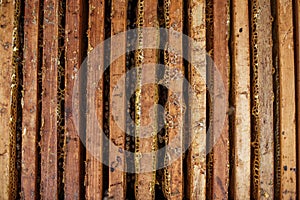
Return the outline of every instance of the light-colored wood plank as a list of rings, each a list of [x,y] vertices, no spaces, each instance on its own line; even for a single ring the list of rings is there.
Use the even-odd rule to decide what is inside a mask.
[[[184,114],[183,83],[184,71],[182,55],[183,55],[182,46],[182,34],[173,34],[171,31],[168,35],[165,56],[165,66],[169,68],[165,71],[165,78],[170,84],[165,108],[169,116],[166,117],[166,156],[165,160],[168,160],[175,155],[180,154],[176,160],[172,160],[164,170],[164,175],[165,179],[164,184],[164,192],[167,199],[182,199],[184,195],[184,190],[183,161],[183,157],[181,156],[183,148],[183,130]],[[166,0],[164,1],[165,17],[165,25],[167,29],[181,33],[183,28],[183,1]],[[177,71],[181,75],[175,75]],[[173,81],[176,77],[180,79]],[[178,148],[179,152],[173,150]]]
[[[11,78],[13,71],[12,61],[13,59],[13,32],[14,24],[13,26],[14,18],[14,1],[1,1],[0,6],[0,36],[1,34],[0,43],[0,73],[1,77],[0,82],[0,112],[1,110],[0,125],[2,134],[0,136],[0,171],[1,177],[0,196],[5,200],[10,198],[10,168],[11,170],[10,161],[10,136],[11,102],[10,98],[12,88],[11,87],[12,82]]]
[[[40,10],[40,5],[38,0],[36,0],[25,3],[24,30],[24,55],[23,78],[23,106],[22,127],[23,131],[22,138],[22,163],[21,184],[22,196],[26,199],[36,199],[38,192],[36,187],[38,162],[37,161],[37,141],[39,132],[38,121],[38,108],[39,110],[38,101],[38,91],[39,87],[38,84],[39,56],[39,46],[39,30],[40,18],[39,14]]]
[[[213,101],[212,124],[213,150],[213,170],[212,197],[216,199],[228,199],[229,175],[229,148],[228,115],[224,116],[224,112],[227,113],[228,109],[229,80],[229,52],[228,48],[229,30],[229,1],[221,0],[213,1],[213,21],[214,25],[213,40],[213,59],[215,67],[213,74]],[[219,120],[223,120],[224,122],[223,126],[220,126]],[[225,117],[225,119],[220,119],[221,115]],[[224,91],[219,89],[224,86]]]
[[[104,23],[105,15],[105,0],[98,1],[96,0],[91,0],[89,3],[89,16],[88,39],[88,54],[91,55],[88,59],[87,78],[87,105],[86,128],[86,173],[85,178],[86,194],[86,198],[91,200],[98,199],[102,199],[103,193],[103,182],[102,178],[103,174],[102,155],[102,146],[103,142],[102,138],[103,134],[102,132],[98,133],[97,130],[102,130],[103,124],[103,79],[100,80],[100,75],[103,75],[103,67],[104,61],[103,46],[98,46],[104,41],[105,37]],[[92,89],[96,89],[95,94]],[[102,53],[102,56],[97,54]],[[94,110],[90,108],[96,108]]]
[[[189,117],[190,129],[189,128],[190,138],[190,145],[188,159],[188,168],[187,173],[188,177],[187,194],[189,199],[193,200],[204,199],[206,198],[206,42],[205,1],[197,1],[191,0],[188,5],[189,15],[189,37],[191,37],[190,45],[189,49],[191,50],[189,57],[191,64],[189,68],[189,81],[195,95],[190,96],[188,111],[191,113]]]
[[[157,63],[158,55],[157,51],[158,47],[158,32],[156,33],[151,30],[154,35],[151,35],[147,32],[138,31],[138,39],[142,39],[138,43],[138,49],[135,60],[137,69],[137,88],[135,108],[136,118],[135,153],[136,180],[135,181],[135,195],[136,199],[155,199],[156,165],[156,156],[155,152],[157,149],[157,122],[155,119],[157,115],[157,111],[155,108],[151,110],[152,107],[158,103],[158,89],[156,84],[155,86],[156,72],[155,64]],[[140,28],[151,27],[155,28],[158,24],[157,19],[157,8],[158,0],[138,0],[138,20],[137,27]],[[146,49],[145,46],[154,46],[154,49]],[[154,42],[157,46],[150,45]],[[148,153],[154,152],[153,156]]]
[[[74,80],[76,73],[79,69],[82,61],[82,34],[84,34],[82,29],[83,17],[82,19],[83,9],[83,0],[66,0],[66,9],[65,46],[65,92],[65,141],[64,184],[64,191],[65,199],[80,199],[80,195],[82,194],[82,177],[81,166],[82,168],[81,140],[79,136],[79,131],[76,127],[73,120],[73,113],[72,111],[74,102],[72,100],[73,96]]]
[[[297,121],[297,131],[298,138],[297,143],[297,151],[298,155],[297,159],[298,159],[297,165],[298,163],[297,168],[299,169],[300,165],[300,111],[299,113],[300,109],[300,1],[298,0],[296,2],[295,17],[296,15],[296,51],[297,55],[296,57],[297,79],[297,108],[297,116],[296,116],[298,120]],[[297,196],[300,197],[300,171],[298,170],[297,171],[297,176],[298,186],[297,190],[298,190]]]
[[[292,0],[279,0],[277,7],[279,46],[279,63],[280,93],[280,126],[281,162],[281,199],[296,199],[296,140],[295,117],[295,75],[294,71],[295,67],[294,56],[294,45],[293,22],[293,4]]]
[[[46,199],[58,199],[58,186],[57,171],[58,167],[57,162],[57,147],[58,137],[57,128],[58,94],[57,96],[58,88],[57,82],[58,78],[58,36],[59,32],[58,28],[59,18],[59,1],[55,0],[44,1],[44,26],[43,33],[44,37],[43,44],[43,55],[42,78],[42,108],[41,141],[40,143],[41,147],[41,198]]]
[[[124,151],[125,147],[125,132],[126,128],[125,124],[126,120],[125,109],[126,97],[125,86],[124,90],[120,90],[125,84],[126,60],[125,53],[115,60],[111,60],[110,71],[110,109],[109,120],[110,122],[109,129],[111,145],[114,145],[115,147],[110,146],[109,161],[110,166],[109,175],[109,185],[108,194],[109,198],[118,199],[126,199],[126,178],[125,174],[126,170],[126,163]],[[127,0],[112,0],[111,14],[111,34],[112,38],[115,35],[126,31],[127,27]],[[117,46],[112,46],[111,51],[111,59],[113,54],[115,52],[115,48],[118,48],[122,53],[126,52],[126,34],[122,34]],[[118,111],[118,116],[114,116],[114,112],[112,112],[113,108],[117,113]],[[112,45],[116,43],[112,40]],[[116,148],[121,150],[115,151]]]
[[[232,57],[232,88],[234,92],[233,101],[234,112],[233,119],[234,120],[233,127],[233,139],[234,143],[233,150],[234,154],[233,181],[234,192],[233,194],[235,199],[250,199],[251,168],[251,144],[250,146],[251,138],[251,115],[250,92],[250,55],[249,32],[248,0],[234,0],[232,6],[233,25],[232,36],[233,40],[232,47],[233,52]]]

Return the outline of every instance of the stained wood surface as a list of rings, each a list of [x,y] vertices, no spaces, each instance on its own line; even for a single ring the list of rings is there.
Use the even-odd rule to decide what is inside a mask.
[[[169,68],[165,71],[165,78],[170,83],[169,87],[166,105],[166,110],[168,114],[166,121],[166,145],[168,145],[166,149],[166,156],[165,160],[170,161],[166,167],[164,173],[165,179],[164,192],[168,200],[169,199],[182,199],[184,195],[183,184],[184,186],[183,173],[183,161],[182,157],[183,141],[183,133],[184,129],[183,125],[184,119],[184,108],[183,83],[184,71],[182,55],[183,55],[182,44],[182,38],[180,34],[177,36],[171,32],[169,32],[167,40],[165,58],[165,66]],[[164,0],[165,18],[165,25],[167,29],[181,33],[183,29],[183,1]],[[178,148],[178,152],[173,150]]]
[[[43,33],[44,37],[43,44],[43,55],[42,78],[42,102],[41,137],[40,146],[41,144],[41,198],[46,199],[54,199],[58,198],[58,189],[57,172],[58,168],[57,159],[58,161],[57,152],[58,136],[57,125],[58,94],[57,96],[58,88],[57,82],[58,78],[58,36],[59,32],[58,28],[59,20],[59,1],[55,0],[44,1],[44,26]]]
[[[206,125],[206,64],[206,47],[205,14],[205,1],[195,1],[191,0],[188,5],[189,7],[189,35],[192,39],[190,46],[191,53],[189,57],[191,64],[189,67],[189,79],[191,86],[194,90],[195,94],[190,97],[188,109],[191,113],[189,117],[190,125],[189,134],[190,132],[190,141],[191,145],[189,149],[188,162],[188,182],[187,186],[188,196],[191,200],[205,199],[206,195]]]
[[[115,60],[111,60],[110,71],[110,109],[110,139],[111,143],[117,147],[119,151],[115,152],[115,148],[110,147],[109,164],[110,164],[109,177],[109,197],[116,199],[125,199],[126,197],[125,190],[126,192],[126,180],[125,173],[126,169],[125,162],[125,154],[119,152],[124,152],[125,146],[125,137],[126,123],[125,113],[127,110],[125,109],[126,97],[125,86],[124,90],[120,90],[125,84],[126,60],[125,54]],[[111,34],[112,38],[115,35],[126,31],[127,25],[127,1],[121,0],[112,0],[111,21]],[[121,39],[122,40],[118,42],[118,46],[112,46],[111,50],[111,54],[113,55],[116,47],[124,53],[125,53],[126,49],[126,34],[123,34]],[[113,115],[118,111],[118,117]],[[113,108],[116,112],[112,112]],[[118,167],[115,169],[116,165]]]
[[[36,199],[39,192],[36,187],[38,164],[37,157],[38,159],[37,150],[39,129],[38,124],[38,108],[39,110],[38,101],[38,88],[39,90],[38,81],[39,56],[43,56],[39,52],[39,27],[40,21],[39,10],[40,6],[39,1],[31,1],[25,4],[24,21],[24,55],[23,76],[23,106],[22,127],[23,131],[22,146],[22,167],[21,184],[22,196],[26,199]]]
[[[99,128],[102,132],[103,123],[103,79],[100,79],[100,75],[103,75],[103,65],[104,63],[103,46],[97,46],[101,45],[105,38],[104,22],[105,12],[105,0],[98,1],[92,0],[89,3],[88,47],[88,55],[92,55],[88,58],[87,79],[87,103],[86,130],[86,167],[85,165],[86,173],[85,177],[86,195],[85,195],[87,199],[102,199],[103,189],[103,168],[101,160],[102,159],[103,133],[98,133]],[[95,93],[93,93],[92,87],[95,87]],[[92,110],[89,108],[95,108],[97,110]],[[103,55],[97,55],[101,53]],[[95,121],[95,115],[97,119]],[[95,76],[99,75],[99,77]]]
[[[11,103],[10,97],[11,93],[11,78],[13,70],[12,67],[13,46],[12,42],[14,16],[14,5],[13,1],[2,1],[0,4],[0,22],[1,26],[0,31],[1,36],[0,41],[0,72],[1,76],[0,83],[0,106],[1,114],[0,123],[2,135],[1,133],[0,138],[0,169],[1,179],[0,196],[4,199],[9,199],[10,195],[10,166],[10,125]]]
[[[233,3],[232,13],[233,19],[232,40],[232,48],[233,52],[232,57],[232,90],[234,91],[233,100],[234,113],[233,118],[233,153],[234,157],[233,174],[233,184],[235,188],[232,196],[236,199],[250,199],[251,168],[251,144],[250,146],[251,138],[251,120],[250,87],[250,57],[249,28],[248,1],[235,0]]]
[[[65,57],[66,58],[65,65],[65,111],[66,109],[65,118],[65,144],[64,181],[65,199],[80,199],[80,195],[82,194],[82,190],[81,183],[83,179],[81,170],[82,166],[82,149],[80,135],[80,130],[76,129],[73,119],[73,104],[76,103],[72,101],[74,85],[74,81],[83,59],[82,56],[83,55],[82,48],[83,44],[82,37],[83,32],[82,28],[83,18],[83,0],[66,0],[66,19],[65,36],[66,40],[65,49],[66,50]]]
[[[296,199],[296,140],[295,117],[295,76],[294,69],[295,65],[294,60],[294,45],[293,22],[293,18],[292,1],[288,0],[279,0],[277,5],[278,23],[279,50],[280,88],[280,125],[281,165],[281,199]]]
[[[214,144],[213,149],[213,164],[212,197],[215,199],[228,199],[229,173],[229,147],[228,118],[227,114],[225,117],[224,122],[223,126],[219,126],[218,121],[223,112],[227,113],[228,106],[224,107],[226,108],[220,107],[220,101],[226,105],[228,105],[229,75],[229,56],[228,52],[229,26],[228,22],[229,16],[229,5],[227,1],[217,0],[213,2],[213,23],[214,29],[213,36],[213,60],[220,77],[214,72],[213,101],[213,129],[212,131]],[[220,92],[218,86],[223,80],[224,93]]]
[[[298,155],[297,160],[298,158],[297,167],[299,169],[300,165],[300,111],[299,113],[300,105],[300,13],[299,15],[300,9],[300,0],[296,1],[296,6],[297,6],[295,10],[296,10],[295,14],[296,20],[296,36],[295,34],[296,40],[296,53],[297,53],[296,57],[297,61],[296,59],[297,78],[296,82],[297,86],[297,114],[296,116],[298,120],[297,121],[297,133],[298,137],[297,142],[297,151]],[[299,170],[297,171],[298,189],[297,187],[298,194],[297,192],[298,198],[300,195],[300,181],[299,183],[300,178],[300,174]]]

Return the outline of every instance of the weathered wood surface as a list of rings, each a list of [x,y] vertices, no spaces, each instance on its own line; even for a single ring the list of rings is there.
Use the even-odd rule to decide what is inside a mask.
[[[232,166],[233,170],[233,185],[235,188],[233,194],[233,198],[238,199],[250,199],[251,168],[251,156],[250,158],[251,150],[251,115],[250,92],[250,54],[249,31],[248,1],[233,0],[232,17],[233,15],[232,24],[232,55],[232,88],[233,94],[232,98],[234,110],[233,119],[233,136],[232,134],[233,145],[234,165]]]

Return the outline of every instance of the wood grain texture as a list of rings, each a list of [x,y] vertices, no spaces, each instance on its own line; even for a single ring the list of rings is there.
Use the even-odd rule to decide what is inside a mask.
[[[157,111],[153,106],[158,103],[158,89],[156,84],[156,67],[158,56],[158,31],[156,32],[152,31],[153,35],[151,35],[146,31],[139,31],[138,36],[139,40],[138,45],[138,52],[136,52],[137,83],[136,104],[136,138],[135,142],[136,148],[136,163],[136,172],[135,189],[136,187],[135,195],[136,199],[155,199],[156,168],[156,164],[157,136],[157,120],[156,122]],[[158,0],[140,0],[138,3],[138,17],[137,28],[144,28],[149,27],[158,28],[157,15],[157,8]],[[150,49],[146,49],[145,46],[153,46],[156,48]]]
[[[206,197],[206,125],[206,60],[206,42],[205,1],[197,1],[191,0],[188,5],[189,15],[189,37],[191,37],[190,46],[189,48],[191,52],[189,56],[190,61],[189,72],[189,80],[195,96],[190,96],[188,109],[190,113],[189,119],[190,127],[189,131],[190,135],[191,145],[189,149],[188,162],[188,185],[187,183],[188,198],[192,200],[205,199]]]
[[[110,146],[109,163],[110,163],[109,178],[109,185],[108,194],[110,198],[119,199],[125,199],[126,197],[125,190],[126,192],[126,176],[125,178],[126,164],[124,151],[125,147],[125,142],[126,119],[125,112],[127,111],[125,107],[126,97],[125,86],[123,90],[120,89],[125,85],[126,59],[125,54],[114,60],[111,60],[110,71],[110,112],[109,116],[110,126],[110,137],[111,145],[115,145],[115,147]],[[117,35],[119,33],[125,32],[127,28],[127,0],[112,0],[111,15],[111,36]],[[122,53],[126,52],[126,34],[122,34],[122,37],[118,43],[118,47],[111,47],[111,58],[113,57],[112,55],[115,51],[115,48],[118,48]],[[111,112],[113,108],[118,113],[118,117],[113,114],[116,112]],[[120,150],[115,151],[116,147]],[[115,44],[113,41],[111,45]]]
[[[295,67],[294,58],[294,45],[293,22],[292,12],[293,14],[293,5],[291,0],[279,0],[277,5],[278,25],[279,47],[279,57],[280,97],[280,130],[281,136],[280,140],[281,148],[281,199],[296,199],[296,147],[295,112],[295,75],[294,71]]]
[[[170,161],[164,171],[165,175],[164,192],[167,199],[183,199],[184,193],[183,159],[181,154],[183,149],[184,110],[183,83],[182,77],[184,77],[184,71],[182,55],[183,55],[182,44],[182,38],[181,34],[175,34],[171,32],[168,34],[165,56],[165,66],[169,68],[165,71],[165,78],[169,84],[169,88],[166,105],[166,110],[168,114],[166,118],[166,145],[168,145],[166,149],[166,156],[165,160]],[[182,33],[183,27],[183,1],[167,0],[164,1],[165,15],[165,24],[166,28],[178,33]],[[178,152],[174,151],[176,148]],[[169,159],[174,156],[172,160]]]
[[[83,18],[82,20],[83,10],[83,0],[66,0],[66,16],[65,39],[66,44],[65,45],[65,113],[65,143],[64,182],[64,189],[65,199],[80,199],[80,195],[82,194],[82,174],[81,170],[82,165],[81,160],[82,160],[81,155],[82,146],[79,134],[79,130],[76,129],[73,119],[72,107],[75,102],[72,102],[74,83],[75,76],[79,69],[82,61],[82,34],[84,34],[82,28]]]
[[[297,137],[298,135],[297,142],[297,151],[298,155],[297,159],[298,159],[297,165],[297,169],[298,169],[300,168],[300,111],[299,113],[300,109],[300,1],[298,0],[296,2],[295,14],[296,20],[296,44],[296,63],[297,75],[296,73],[297,78],[296,82],[297,86],[297,116],[296,114],[297,120]],[[300,174],[299,170],[297,170],[297,177],[298,185],[297,192],[298,190],[297,196],[300,197]]]
[[[258,128],[260,140],[260,163],[259,180],[260,184],[258,190],[258,194],[257,199],[272,199],[274,195],[274,153],[273,110],[273,101],[274,97],[273,90],[273,79],[272,77],[273,73],[272,50],[273,45],[272,38],[272,26],[271,3],[267,0],[257,0],[257,8],[260,9],[257,13],[254,10],[254,15],[258,14],[257,21],[257,36],[254,36],[252,43],[257,46],[253,47],[257,50],[257,60],[254,58],[253,64],[257,64],[258,80],[258,109],[259,115]]]
[[[41,149],[41,198],[46,199],[54,199],[58,198],[57,173],[58,166],[57,163],[57,144],[58,140],[57,125],[57,96],[58,88],[57,84],[58,76],[58,36],[59,32],[58,28],[59,18],[59,1],[55,0],[49,0],[44,2],[44,28],[43,33],[44,37],[43,44],[44,49],[43,52],[42,81],[42,113],[41,136],[41,143],[40,141]]]
[[[12,41],[13,43],[12,34],[13,36],[14,8],[14,1],[1,1],[0,6],[0,26],[1,24],[0,32],[1,36],[0,41],[0,73],[1,77],[0,82],[0,108],[1,112],[0,125],[2,134],[0,136],[0,172],[1,176],[0,197],[5,200],[9,199],[10,187],[10,149],[10,129],[11,107],[11,102],[10,98],[11,92],[11,78],[13,70],[12,67],[13,46]]]
[[[39,55],[39,44],[39,21],[40,23],[39,9],[40,5],[38,0],[36,0],[25,3],[24,30],[24,55],[23,78],[23,108],[22,127],[23,131],[22,140],[22,165],[21,184],[22,196],[26,199],[36,199],[38,192],[36,187],[37,175],[37,144],[37,140],[39,132],[38,121],[38,79]]]
[[[234,0],[232,6],[233,25],[232,34],[232,79],[233,99],[234,114],[233,117],[234,122],[233,125],[233,135],[232,133],[234,144],[233,148],[234,156],[233,177],[234,197],[236,199],[250,199],[251,166],[251,144],[250,146],[251,138],[251,120],[250,87],[250,55],[249,30],[248,1]]]
[[[101,161],[102,157],[102,147],[103,142],[102,133],[98,133],[97,130],[102,130],[103,124],[103,79],[100,80],[100,76],[103,72],[104,57],[103,52],[103,46],[98,46],[104,41],[105,37],[104,23],[105,15],[105,0],[98,1],[96,0],[91,0],[89,3],[89,16],[88,39],[88,54],[93,56],[88,57],[87,82],[87,105],[86,128],[86,173],[85,178],[86,194],[86,198],[91,200],[98,199],[102,199],[103,193],[103,182],[102,178],[103,174],[103,166]],[[95,94],[91,94],[92,90],[88,90],[95,86]],[[94,108],[97,110],[92,110],[89,108]],[[97,119],[95,121],[95,111]],[[102,55],[98,55],[101,51]]]
[[[223,126],[219,127],[218,123],[218,119],[221,114],[225,109],[227,114],[228,106],[229,74],[229,58],[228,49],[229,27],[229,2],[224,0],[217,0],[213,2],[214,37],[213,46],[214,49],[213,54],[214,54],[213,59],[216,69],[220,75],[220,81],[218,77],[214,72],[214,81],[213,108],[213,127],[212,131],[214,140],[213,153],[213,175],[212,194],[214,199],[228,199],[229,173],[229,147],[228,120],[228,116],[225,117]],[[224,90],[225,94],[221,94],[217,86],[222,82],[223,80]],[[223,101],[225,108],[220,107],[219,100]]]

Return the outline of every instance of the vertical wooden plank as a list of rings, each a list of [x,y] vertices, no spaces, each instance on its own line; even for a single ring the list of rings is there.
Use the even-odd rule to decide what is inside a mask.
[[[151,35],[146,31],[138,30],[138,49],[136,53],[136,58],[135,58],[137,70],[137,84],[136,103],[135,107],[136,111],[136,128],[135,143],[136,147],[135,152],[136,173],[135,188],[136,189],[135,194],[136,199],[155,199],[156,165],[156,159],[155,155],[148,154],[148,157],[146,153],[156,152],[157,147],[157,140],[156,136],[157,130],[157,122],[155,119],[157,115],[157,109],[151,110],[151,107],[158,103],[158,89],[155,84],[156,78],[156,71],[155,64],[157,64],[157,47],[152,49],[143,49],[144,45],[148,46],[154,42],[158,45],[158,33],[151,31],[155,35]],[[157,19],[157,0],[138,0],[138,18],[137,26],[138,28],[153,27],[157,27],[158,24]],[[149,40],[153,37],[153,41]]]
[[[278,0],[277,4],[278,24],[279,48],[279,56],[280,98],[280,130],[281,136],[280,140],[281,148],[281,199],[296,199],[296,143],[295,120],[295,76],[294,71],[295,67],[294,60],[294,45],[293,38],[294,40],[293,29],[293,4],[292,0]]]
[[[42,113],[41,136],[41,197],[44,199],[58,199],[57,176],[57,142],[58,138],[57,131],[57,95],[58,89],[57,82],[58,68],[58,33],[59,35],[58,26],[58,22],[59,18],[58,14],[59,6],[59,1],[55,0],[46,0],[44,3],[44,33],[43,48],[44,46],[43,55],[42,80]]]
[[[109,116],[110,126],[109,124],[110,132],[110,140],[117,148],[121,149],[121,152],[125,149],[125,132],[126,128],[125,124],[126,120],[125,115],[126,92],[124,91],[116,90],[119,92],[112,92],[118,87],[117,84],[121,86],[125,85],[126,59],[126,55],[124,54],[117,59],[113,61],[110,66],[110,108],[115,110],[121,113],[117,119],[111,110]],[[108,190],[109,198],[118,199],[125,199],[126,197],[125,190],[126,192],[125,159],[125,153],[116,152],[114,150],[110,145],[109,162],[110,166],[109,175],[109,188]],[[119,33],[125,32],[127,28],[127,0],[112,0],[111,15],[111,37]],[[115,48],[119,48],[119,51],[126,53],[126,34],[123,34],[122,40],[118,42],[118,47],[112,47],[111,50],[111,56],[114,52]],[[113,168],[118,165],[117,169]]]
[[[183,127],[184,115],[183,106],[184,102],[183,95],[183,81],[179,80],[174,82],[170,80],[176,76],[171,77],[173,72],[170,70],[178,71],[184,78],[184,70],[182,56],[183,55],[182,48],[182,36],[180,33],[176,36],[170,32],[168,36],[165,57],[165,66],[170,68],[166,70],[165,77],[170,83],[168,94],[167,98],[166,107],[167,112],[169,115],[166,119],[166,145],[168,145],[166,151],[166,159],[168,160],[169,154],[174,154],[171,149],[176,147],[181,150],[183,149]],[[164,171],[165,175],[164,192],[168,200],[169,199],[182,199],[184,194],[183,159],[181,155],[179,158],[173,161],[167,166]],[[183,25],[183,1],[167,0],[164,1],[165,15],[165,28],[182,33]]]
[[[1,34],[0,43],[0,73],[1,77],[0,82],[0,118],[0,125],[2,134],[0,136],[0,169],[1,179],[0,194],[1,198],[5,199],[9,199],[10,175],[9,170],[10,172],[10,129],[11,107],[11,102],[10,98],[11,92],[11,78],[13,70],[12,68],[13,50],[12,38],[13,34],[14,10],[14,1],[0,1],[0,36]]]
[[[30,1],[25,3],[24,30],[24,55],[23,78],[23,106],[22,127],[23,131],[22,138],[22,163],[21,186],[22,194],[25,199],[35,199],[38,192],[36,187],[37,175],[37,139],[39,131],[38,122],[38,78],[39,56],[39,46],[39,27],[40,17],[39,15],[40,1],[38,0]]]
[[[250,143],[251,139],[251,127],[250,83],[250,62],[249,25],[248,4],[248,0],[234,0],[232,6],[232,14],[233,18],[232,21],[233,25],[232,34],[232,49],[233,53],[232,58],[232,89],[234,94],[232,98],[233,100],[233,105],[235,110],[233,118],[233,139],[234,143],[233,150],[234,154],[233,181],[234,199],[250,199],[250,192],[251,162],[250,164],[251,156],[251,147]]]
[[[204,0],[198,1],[194,0],[190,0],[188,5],[189,15],[189,35],[192,39],[189,49],[191,52],[189,56],[191,64],[189,67],[189,81],[196,95],[197,99],[193,99],[194,96],[190,96],[189,103],[189,110],[191,113],[189,117],[190,129],[189,129],[191,144],[189,149],[187,174],[188,176],[188,185],[186,186],[188,190],[187,198],[192,200],[205,199],[206,197],[206,70],[206,31],[205,10],[206,4]]]
[[[255,148],[257,142],[257,149],[254,150],[254,156],[258,158],[256,159],[253,167],[255,180],[254,187],[254,198],[261,199],[259,198],[272,199],[274,195],[274,144],[273,121],[273,82],[272,75],[273,71],[272,54],[272,25],[271,6],[271,2],[267,0],[259,0],[255,1],[252,1],[252,60],[253,74],[253,107],[252,113],[254,121],[254,128],[255,140],[253,140],[253,145]]]
[[[214,81],[213,108],[213,125],[212,123],[213,129],[212,130],[214,143],[213,150],[213,175],[212,194],[215,199],[228,199],[229,174],[229,152],[228,115],[224,120],[224,127],[218,127],[218,123],[217,119],[221,114],[223,112],[222,109],[226,109],[226,114],[228,109],[228,104],[229,60],[228,48],[229,28],[229,1],[225,0],[217,0],[213,2],[214,37],[213,46],[213,58],[216,69],[220,75],[221,80],[217,80],[218,76],[214,74]],[[223,81],[225,92],[224,96],[221,98],[217,97],[220,95],[218,89],[217,84],[220,84],[219,81]],[[226,108],[220,108],[218,100],[224,99]]]
[[[66,41],[65,48],[65,103],[65,147],[64,180],[65,199],[80,199],[82,181],[80,169],[81,165],[81,142],[78,130],[76,130],[73,120],[72,105],[73,104],[72,99],[74,83],[75,73],[79,70],[82,60],[82,34],[84,34],[82,28],[83,18],[82,20],[83,8],[83,0],[66,0],[66,12],[65,43]]]
[[[97,97],[94,99],[87,99],[87,105],[86,130],[86,173],[85,178],[86,194],[86,198],[91,200],[96,199],[102,199],[103,193],[103,183],[102,179],[103,173],[103,166],[100,159],[102,158],[102,133],[97,134],[96,130],[100,130],[95,126],[99,126],[102,131],[103,121],[103,78],[98,83],[92,82],[95,80],[99,80],[101,77],[92,77],[96,74],[101,74],[103,70],[103,55],[99,55],[101,60],[95,59],[94,55],[95,56],[99,56],[93,52],[94,56],[90,57],[88,61],[88,67],[87,71],[88,75],[87,80],[87,86],[98,84],[96,90],[96,94],[88,94],[92,91],[87,91],[88,98],[95,95]],[[103,52],[103,46],[98,46],[104,41],[105,37],[104,23],[105,15],[105,1],[91,0],[89,3],[89,16],[88,39],[88,50],[89,56],[94,49],[96,52]],[[88,109],[92,107],[92,104],[96,104],[96,111]],[[95,120],[94,117],[95,111],[97,114],[97,122],[99,123],[94,124]],[[95,72],[89,70],[100,70]],[[95,65],[97,67],[90,68]]]
[[[296,82],[297,86],[297,110],[297,133],[298,137],[297,142],[297,151],[298,155],[297,160],[298,158],[297,167],[297,176],[298,186],[297,190],[298,190],[297,196],[300,197],[300,170],[299,172],[300,164],[300,1],[298,0],[296,0],[296,6],[295,10],[296,24],[296,60],[297,78]]]

